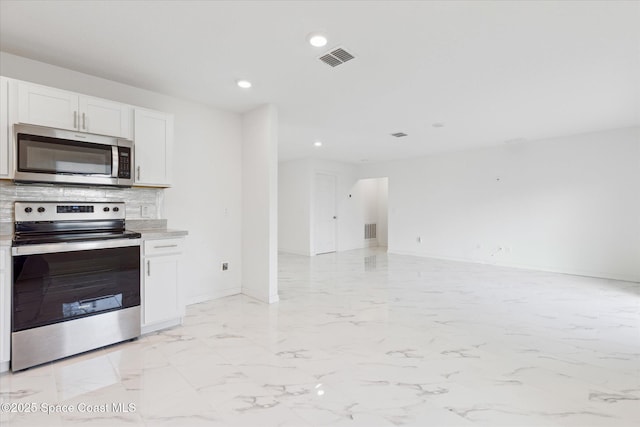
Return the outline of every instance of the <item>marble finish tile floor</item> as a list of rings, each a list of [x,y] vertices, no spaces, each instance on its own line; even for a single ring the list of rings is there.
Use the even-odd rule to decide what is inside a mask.
[[[280,254],[280,302],[269,306],[241,295],[189,306],[184,325],[129,342],[14,374],[0,375],[1,403],[26,408],[38,405],[34,413],[0,413],[1,426],[141,425],[152,426],[302,426],[640,426],[640,284],[634,283],[387,254],[382,249],[372,248],[309,258]],[[42,404],[61,405],[44,414]]]

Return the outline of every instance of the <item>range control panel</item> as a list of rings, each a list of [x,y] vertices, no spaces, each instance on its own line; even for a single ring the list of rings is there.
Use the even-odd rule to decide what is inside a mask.
[[[94,213],[94,205],[57,205],[57,213]]]
[[[124,202],[15,202],[15,222],[32,221],[54,221],[77,220],[125,219],[125,215],[126,211]]]

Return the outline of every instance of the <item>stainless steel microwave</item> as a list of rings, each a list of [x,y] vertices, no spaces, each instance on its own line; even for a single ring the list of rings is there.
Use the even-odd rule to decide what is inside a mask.
[[[14,125],[15,163],[14,181],[19,182],[39,182],[65,184],[96,185],[128,187],[133,185],[134,152],[133,142],[113,137],[28,125]]]

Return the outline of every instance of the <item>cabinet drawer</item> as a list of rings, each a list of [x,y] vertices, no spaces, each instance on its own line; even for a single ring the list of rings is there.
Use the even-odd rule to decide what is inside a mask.
[[[184,240],[183,238],[175,238],[171,239],[166,239],[144,240],[144,255],[147,256],[155,255],[172,254],[178,253],[182,252],[182,248]]]

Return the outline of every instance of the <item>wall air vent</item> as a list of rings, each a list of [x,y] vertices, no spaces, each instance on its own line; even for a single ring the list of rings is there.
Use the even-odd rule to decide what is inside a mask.
[[[377,237],[377,224],[375,223],[371,223],[367,224],[364,224],[364,238],[367,239],[373,239]]]
[[[322,61],[332,67],[335,67],[355,58],[353,55],[342,48],[336,48],[318,58]]]
[[[393,136],[397,138],[404,137],[408,136],[409,135],[403,132],[395,132],[397,133],[392,133],[391,136]]]

